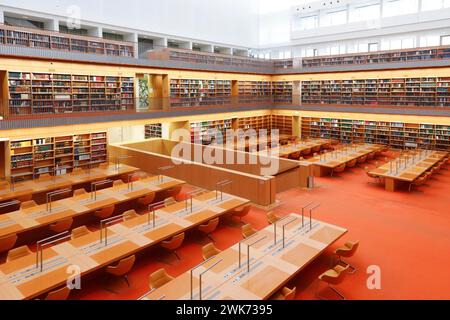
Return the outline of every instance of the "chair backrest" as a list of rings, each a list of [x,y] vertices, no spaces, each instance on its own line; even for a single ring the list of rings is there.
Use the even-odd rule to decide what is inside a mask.
[[[30,208],[35,207],[37,206],[36,202],[33,200],[29,200],[31,201],[22,202],[21,205],[21,209],[26,209]]]
[[[133,219],[137,217],[138,217],[138,215],[134,209],[126,211],[123,215],[123,220],[125,221]]]
[[[161,244],[162,247],[169,250],[175,250],[181,246],[184,240],[185,236],[185,234],[183,233],[181,233],[175,236],[171,239],[167,241],[163,241]]]
[[[232,214],[235,216],[242,217],[246,216],[249,212],[251,208],[251,205],[247,205],[241,208],[242,209],[234,210],[236,211]]]
[[[202,247],[202,253],[204,260],[207,260],[212,257],[220,253],[222,251],[218,249],[217,249],[213,243],[209,243]]]
[[[330,284],[332,284],[336,285],[342,282],[347,271],[350,267],[348,264],[345,268],[340,266],[337,266],[332,269],[329,270],[320,276],[320,279]]]
[[[157,289],[164,285],[165,284],[173,280],[174,278],[169,275],[166,271],[166,270],[162,268],[152,273],[149,277],[150,289]]]
[[[61,220],[60,220],[50,225],[49,229],[56,233],[61,233],[70,229],[73,223],[73,218],[69,218]]]
[[[355,253],[359,246],[359,240],[357,241],[344,243],[346,244],[341,248],[336,249],[336,254],[337,254],[343,257],[352,257]]]
[[[17,197],[17,200],[21,202],[25,202],[30,201],[32,200],[32,196],[34,196],[30,193],[28,194]]]
[[[68,296],[69,298],[70,292],[71,290],[66,286],[62,288],[51,292],[50,292],[45,299],[46,300],[67,300]]]
[[[87,193],[85,189],[83,188],[79,188],[81,189],[78,189],[73,192],[73,196],[78,196],[83,195]]]
[[[8,262],[16,260],[31,254],[33,253],[29,250],[28,246],[22,246],[17,248],[16,248],[9,251],[7,256],[7,260]]]
[[[134,265],[136,259],[135,254],[131,256],[123,259],[119,261],[117,265],[113,266],[109,266],[106,268],[106,272],[110,274],[112,274],[116,276],[122,276],[128,274],[131,270]]]
[[[5,237],[1,237],[0,240],[0,253],[6,252],[7,251],[14,247],[15,244],[18,238],[16,234],[12,235],[10,235]]]
[[[166,194],[166,198],[168,197],[172,197],[174,198],[181,192],[182,188],[182,186],[178,186],[174,187],[166,191],[165,196]]]
[[[244,238],[248,238],[249,237],[257,232],[250,224],[245,224],[247,225],[242,226],[242,234]]]
[[[219,218],[217,218],[210,220],[207,224],[201,225],[199,226],[199,230],[205,233],[211,233],[215,231],[218,226],[219,222]]]
[[[105,219],[111,217],[115,209],[115,205],[112,205],[104,207],[97,211],[95,213],[96,216],[101,219]]]
[[[309,148],[304,150],[303,150],[301,154],[304,155],[309,155],[311,152],[311,148]]]
[[[120,180],[116,180],[113,182],[113,186],[120,186],[125,184],[122,180],[118,179]]]
[[[72,239],[76,239],[86,235],[90,233],[89,229],[85,226],[82,226],[72,230],[71,237]]]
[[[356,166],[357,162],[357,160],[355,159],[350,161],[345,165],[349,168],[351,168]]]
[[[272,224],[279,220],[280,218],[273,213],[271,210],[270,212],[268,212],[266,216],[267,216],[268,223],[271,224]]]
[[[170,197],[168,199],[167,197],[164,201],[165,208],[166,207],[170,206],[172,205],[176,203],[177,203],[175,199],[176,198]]]
[[[335,172],[339,173],[345,171],[346,165],[345,163],[335,168],[334,171]]]
[[[148,194],[144,197],[138,199],[138,202],[142,205],[147,206],[153,202],[155,198],[155,193],[153,192],[149,194]]]

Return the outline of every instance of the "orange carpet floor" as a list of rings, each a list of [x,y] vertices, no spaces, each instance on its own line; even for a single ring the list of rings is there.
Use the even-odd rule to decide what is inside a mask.
[[[372,184],[362,168],[353,168],[337,176],[316,179],[317,188],[313,191],[294,189],[277,195],[280,205],[272,211],[282,216],[294,212],[299,213],[302,206],[312,201],[322,205],[314,214],[315,218],[347,228],[349,233],[305,269],[287,286],[297,286],[297,299],[316,299],[317,277],[332,265],[334,249],[348,240],[360,240],[360,246],[355,256],[348,261],[358,268],[356,274],[346,276],[342,284],[336,287],[349,299],[450,299],[450,275],[448,271],[450,263],[450,171],[443,171],[427,183],[410,193],[406,190],[393,193],[385,191],[383,186]],[[178,262],[174,256],[154,247],[146,251],[137,257],[136,265],[130,275],[131,289],[120,279],[110,279],[101,272],[83,280],[82,290],[71,293],[71,299],[136,299],[149,290],[148,275],[160,268],[165,268],[173,277],[182,274],[202,261],[201,248],[208,241],[194,233],[187,235],[185,242],[178,252],[182,259]],[[242,239],[240,228],[221,224],[214,236],[218,249],[225,249],[238,242]],[[378,266],[381,270],[381,290],[371,290],[367,288],[368,266]],[[255,208],[243,220],[259,229],[267,225],[265,211]],[[335,297],[322,282],[320,291],[322,295],[331,299]]]

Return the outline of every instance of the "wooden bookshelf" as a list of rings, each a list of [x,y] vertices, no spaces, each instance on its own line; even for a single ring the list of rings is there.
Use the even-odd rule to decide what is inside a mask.
[[[440,47],[419,48],[398,50],[382,51],[368,53],[348,54],[307,58],[302,58],[302,68],[312,68],[338,66],[355,65],[362,65],[386,63],[399,63],[423,61],[449,59],[450,57],[450,46],[442,46]]]
[[[42,174],[48,173],[52,174],[60,175],[71,172],[76,167],[88,168],[97,164],[108,162],[107,145],[107,136],[106,132],[98,132],[85,134],[53,137],[38,138],[10,141],[10,149],[11,177],[17,180],[26,180],[35,178]]]
[[[195,143],[195,139],[198,139],[202,141],[202,144],[208,145],[214,142],[223,143],[223,141],[215,141],[215,134],[217,131],[220,132],[225,141],[226,135],[226,130],[232,129],[233,123],[233,119],[220,119],[222,120],[217,120],[197,122],[190,122],[191,134],[191,141]]]
[[[450,77],[423,77],[419,78],[402,78],[378,79],[327,80],[302,81],[302,104],[333,104],[356,105],[411,106],[450,107]]]
[[[343,143],[363,142],[368,143],[388,145],[393,148],[400,149],[416,148],[431,149],[446,151],[450,151],[450,126],[444,125],[396,122],[376,121],[344,119],[303,117],[301,125],[303,138],[322,138],[338,140]]]
[[[276,82],[272,82],[272,93],[274,100],[275,103],[292,103],[293,99],[292,100],[293,90],[293,84],[292,82],[284,81],[278,81]]]
[[[2,25],[0,28],[0,43],[6,45],[63,51],[67,51],[81,53],[87,53],[111,56],[134,57],[134,45],[129,42],[117,41],[91,37],[72,35],[36,29]]]
[[[272,93],[272,86],[270,81],[240,81],[238,82],[239,88],[239,96],[270,96]]]
[[[156,124],[151,124],[145,125],[145,139],[160,138],[162,138],[162,124],[160,123],[154,123]]]
[[[251,117],[239,118],[238,127],[239,129],[246,130],[252,129],[258,132],[259,130],[264,129],[268,130],[269,135],[273,129],[278,129],[280,134],[284,134],[291,135],[293,130],[292,129],[293,121],[292,116],[274,115],[266,115],[264,116],[257,116]]]
[[[11,115],[62,113],[120,110],[132,109],[134,105],[134,78],[126,77],[77,75],[65,74],[41,73],[9,72],[8,77],[9,99],[9,107]]]
[[[200,105],[207,105],[215,98],[231,97],[232,91],[232,82],[228,80],[210,80],[188,79],[170,79],[170,94],[172,106],[190,106],[193,101],[194,101]],[[219,101],[215,101],[215,104],[219,104]]]

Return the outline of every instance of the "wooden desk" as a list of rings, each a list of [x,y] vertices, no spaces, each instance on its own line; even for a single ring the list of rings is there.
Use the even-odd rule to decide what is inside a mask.
[[[360,144],[356,145],[353,145],[318,156],[302,161],[302,163],[307,164],[313,164],[314,175],[318,177],[329,175],[332,170],[333,169],[343,164],[351,161],[368,155],[374,152],[377,152],[382,150],[386,147],[382,145],[368,144]]]
[[[0,202],[7,201],[25,195],[47,193],[55,190],[72,187],[72,186],[109,178],[125,174],[130,174],[139,170],[140,169],[127,165],[121,164],[118,171],[115,164],[110,164],[107,169],[97,168],[91,169],[89,174],[87,170],[82,173],[73,173],[55,177],[31,180],[22,182],[14,183],[14,191],[8,186],[0,189]]]
[[[68,266],[78,266],[82,276],[111,264],[123,258],[134,254],[175,235],[193,228],[238,207],[248,204],[248,200],[237,197],[224,193],[223,201],[215,198],[215,191],[214,191],[195,198],[193,202],[193,212],[185,211],[185,204],[181,203],[156,211],[155,228],[153,227],[152,218],[145,215],[137,217],[131,220],[114,225],[108,228],[108,245],[100,242],[100,231],[94,232],[80,238],[59,244],[44,250],[44,269],[42,273],[36,267],[36,258],[34,254],[17,260],[0,265],[0,300],[6,300],[31,299],[65,284],[69,275]]]
[[[264,137],[266,138],[261,138],[257,135],[251,138],[246,135],[245,140],[238,144],[238,140],[233,142],[234,150],[246,151],[247,152],[252,151],[249,149],[260,151],[260,147],[262,146],[266,147],[274,144],[278,146],[281,142],[287,142],[297,137],[285,134],[281,134],[276,138],[269,136]],[[226,143],[220,146],[227,147]]]
[[[384,178],[386,190],[394,192],[404,183],[411,183],[422,175],[436,164],[449,155],[449,152],[435,151],[420,150],[422,151],[412,152],[399,158],[389,162],[378,168],[372,170],[368,173]]]
[[[306,141],[299,141],[299,142],[281,146],[269,150],[265,150],[257,152],[254,154],[262,155],[277,156],[283,158],[288,158],[292,154],[306,150],[324,146],[331,143],[331,140],[319,139],[314,139]]]
[[[115,205],[133,200],[144,196],[150,193],[162,191],[177,186],[185,184],[184,181],[166,177],[160,182],[157,177],[152,177],[133,182],[133,190],[128,190],[127,184],[97,191],[97,200],[91,198],[91,193],[56,201],[52,203],[52,212],[47,211],[47,205],[42,205],[27,209],[23,209],[0,216],[0,237],[22,233],[33,229],[42,228],[62,219],[69,218],[73,218],[102,208],[109,205]]]
[[[312,219],[312,229],[310,229],[309,218],[305,218],[305,223],[302,227],[302,216],[292,213],[289,218],[278,223],[277,228],[277,244],[274,246],[274,225],[269,226],[259,232],[254,236],[243,242],[251,244],[265,237],[267,237],[250,248],[250,273],[247,272],[247,245],[243,244],[241,254],[241,265],[239,269],[239,243],[219,254],[214,258],[194,271],[193,292],[194,301],[199,299],[199,274],[222,259],[222,261],[202,277],[202,300],[253,300],[268,299],[294,277],[333,243],[347,233],[346,229]],[[179,277],[145,296],[143,300],[158,300],[162,297],[167,300],[191,300],[190,285],[190,270]],[[298,219],[286,226],[285,248],[283,250],[282,237],[282,226],[295,218]]]

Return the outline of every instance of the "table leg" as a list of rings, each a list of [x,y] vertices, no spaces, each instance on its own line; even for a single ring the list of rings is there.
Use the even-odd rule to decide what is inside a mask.
[[[396,180],[392,178],[385,178],[385,190],[388,191],[395,192],[396,190]]]

